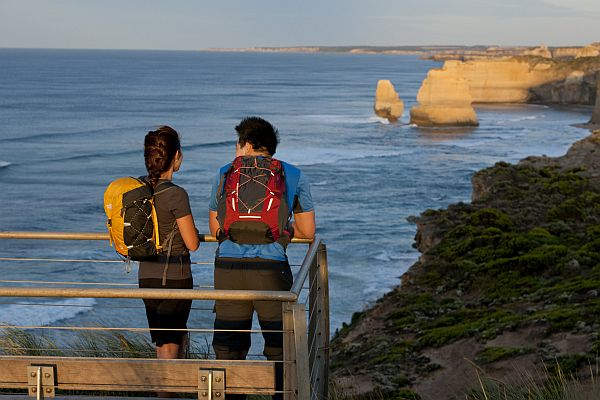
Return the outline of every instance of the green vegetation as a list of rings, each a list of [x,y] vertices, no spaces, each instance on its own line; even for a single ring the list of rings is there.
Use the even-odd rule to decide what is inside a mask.
[[[479,387],[465,396],[466,400],[583,400],[592,400],[600,398],[600,386],[597,381],[598,371],[597,367],[590,366],[591,379],[585,382],[571,376],[562,369],[560,364],[555,364],[552,369],[546,368],[536,371],[520,371],[517,378],[510,382],[505,382],[478,374]]]
[[[483,380],[479,391],[470,393],[468,399],[575,399],[598,398],[598,387],[589,388],[589,365],[600,352],[600,181],[583,167],[564,169],[552,166],[538,168],[525,164],[515,165],[497,163],[494,167],[478,172],[473,179],[477,191],[473,204],[458,203],[442,210],[428,210],[413,220],[425,226],[417,235],[417,245],[424,255],[402,278],[402,285],[378,301],[368,319],[380,321],[383,327],[353,343],[344,340],[371,310],[358,315],[335,336],[332,370],[353,365],[367,364],[376,384],[387,390],[394,391],[408,389],[441,367],[425,355],[449,345],[468,342],[475,353],[474,362],[481,366],[524,358],[553,366],[539,379],[532,379],[529,386],[504,384],[490,379]],[[587,337],[576,354],[553,346],[553,334]],[[532,335],[526,341],[505,347],[487,344],[490,340],[512,332],[518,337],[523,331]],[[581,393],[594,389],[597,397],[569,397],[569,392],[576,389]],[[402,380],[393,379],[401,373]]]
[[[534,350],[530,348],[518,348],[496,347],[487,347],[477,354],[476,361],[480,364],[487,364],[496,362],[502,360],[512,358],[516,356],[530,353]]]

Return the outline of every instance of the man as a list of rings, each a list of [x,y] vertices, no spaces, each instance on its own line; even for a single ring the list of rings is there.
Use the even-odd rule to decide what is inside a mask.
[[[313,239],[315,232],[315,215],[308,181],[298,168],[273,158],[279,141],[278,132],[270,123],[260,117],[250,117],[242,120],[236,128],[238,139],[236,146],[236,159],[219,170],[212,189],[209,216],[209,225],[211,233],[218,238],[220,243],[216,253],[214,277],[215,289],[262,290],[290,290],[293,279],[286,253],[286,247],[292,237]],[[266,331],[283,330],[281,302],[263,301],[215,301],[216,318],[214,324],[215,330],[251,330],[254,310],[257,312],[261,328]],[[215,331],[213,339],[213,346],[217,359],[245,359],[250,347],[250,332],[223,332]],[[265,344],[263,354],[270,360],[283,360],[283,333],[263,332]],[[282,363],[276,369],[276,389],[282,390]]]

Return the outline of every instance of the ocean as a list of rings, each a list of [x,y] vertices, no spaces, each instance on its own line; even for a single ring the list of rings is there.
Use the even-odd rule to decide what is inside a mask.
[[[196,224],[201,232],[207,232],[209,191],[218,167],[233,159],[236,138],[234,127],[244,116],[260,115],[279,128],[281,143],[275,156],[299,166],[309,179],[316,208],[318,231],[328,245],[332,332],[397,284],[401,275],[420,255],[412,246],[416,229],[406,218],[424,211],[471,199],[471,174],[498,161],[514,162],[529,155],[562,155],[573,142],[590,134],[571,125],[589,120],[590,108],[556,108],[539,105],[478,106],[479,127],[472,129],[422,129],[409,125],[408,110],[415,104],[417,91],[428,70],[442,64],[409,56],[331,54],[245,53],[0,49],[0,230],[47,231],[104,231],[106,222],[102,207],[102,193],[112,178],[144,175],[143,136],[150,130],[165,123],[180,131],[185,161],[173,180],[188,191]],[[141,300],[65,299],[0,299],[0,323],[25,325],[147,327]],[[128,274],[124,264],[0,261],[1,285],[32,285],[23,281],[64,282],[110,283],[135,288],[137,278],[136,264]],[[83,259],[118,259],[112,248],[104,242],[56,242],[0,240],[0,257]],[[394,125],[372,114],[377,79],[391,79],[405,104],[405,116]],[[211,302],[195,302],[188,326],[194,328],[212,327]],[[193,266],[195,285],[212,285],[212,268],[210,264]],[[210,263],[214,256],[215,244],[203,244],[191,259]],[[290,245],[290,263],[299,265],[307,246]]]

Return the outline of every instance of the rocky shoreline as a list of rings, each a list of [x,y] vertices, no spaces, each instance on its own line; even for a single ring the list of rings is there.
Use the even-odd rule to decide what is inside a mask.
[[[332,343],[332,377],[344,393],[368,397],[381,392],[385,398],[410,399],[463,399],[475,390],[480,373],[502,382],[514,380],[517,372],[548,368],[550,372],[579,377],[583,386],[590,381],[589,363],[595,365],[600,347],[600,173],[600,130],[576,143],[561,158],[529,157],[515,165],[500,163],[474,174],[472,204],[458,203],[441,210],[429,210],[411,219],[418,227],[414,245],[423,255],[402,277],[400,285],[382,298],[372,307],[353,316],[351,323],[337,332]]]

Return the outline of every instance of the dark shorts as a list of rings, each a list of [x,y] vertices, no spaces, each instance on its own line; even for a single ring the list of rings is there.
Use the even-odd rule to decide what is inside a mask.
[[[174,331],[152,330],[153,329],[187,329],[187,322],[192,304],[192,300],[173,300],[151,299],[143,299],[152,341],[158,346],[170,343],[181,344],[184,335],[188,332],[182,331]],[[193,280],[191,276],[186,274],[182,279],[168,279],[163,287],[161,278],[139,278],[139,288],[192,289],[193,289]],[[140,264],[140,268],[144,268],[144,264],[153,262],[144,262]]]

